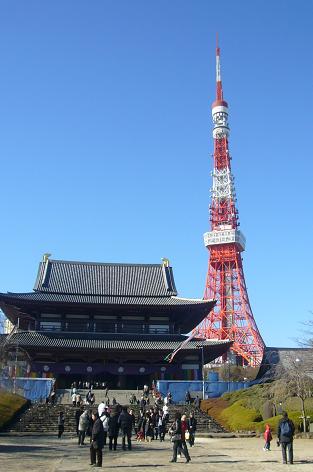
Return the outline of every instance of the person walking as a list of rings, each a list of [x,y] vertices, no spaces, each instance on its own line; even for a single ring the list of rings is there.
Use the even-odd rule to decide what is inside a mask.
[[[181,420],[181,431],[182,429],[181,437],[182,435],[181,448],[180,446],[178,452],[179,454],[183,453],[186,458],[186,462],[190,462],[191,460],[188,450],[186,442],[187,436],[188,434],[188,440],[189,438],[189,434],[187,420],[186,415],[182,415]]]
[[[264,435],[265,444],[263,448],[264,451],[270,451],[270,443],[272,439],[271,429],[269,424],[266,424]]]
[[[189,443],[190,447],[192,447],[194,446],[196,430],[197,428],[197,421],[195,417],[193,412],[191,412],[188,419],[187,423],[189,434]]]
[[[199,410],[200,408],[201,401],[198,395],[197,394],[194,400],[194,406],[196,410]]]
[[[293,464],[293,438],[295,430],[294,423],[288,417],[287,412],[283,412],[283,416],[279,423],[278,428],[278,432],[277,432],[279,444],[281,445],[282,450],[282,454],[283,464],[287,464],[287,452],[288,450],[289,462],[291,464]]]
[[[84,442],[86,434],[89,424],[88,411],[86,410],[84,411],[83,411],[79,418],[78,433],[78,445],[80,446],[84,445]]]
[[[131,415],[128,413],[127,408],[126,406],[123,406],[121,414],[119,415],[118,422],[122,435],[122,449],[126,451],[126,446],[125,442],[127,437],[127,444],[128,450],[132,450],[131,440],[131,436],[133,423],[133,419]]]
[[[60,439],[64,431],[64,426],[65,420],[63,411],[60,411],[58,417],[58,438]]]
[[[169,432],[171,436],[171,440],[173,444],[173,455],[172,460],[169,461],[171,462],[177,462],[177,457],[178,449],[182,448],[182,431],[181,420],[181,415],[178,411],[175,414],[175,420],[171,426]],[[186,463],[187,463],[191,460],[186,457]],[[185,450],[182,449],[182,452],[185,456]]]
[[[191,403],[191,396],[189,391],[190,390],[186,391],[185,397],[185,401],[186,405],[190,405]]]
[[[93,425],[91,438],[90,451],[90,465],[93,465],[97,467],[102,467],[102,450],[104,446],[104,432],[102,422],[100,419],[97,411],[92,412],[92,418],[94,422]]]

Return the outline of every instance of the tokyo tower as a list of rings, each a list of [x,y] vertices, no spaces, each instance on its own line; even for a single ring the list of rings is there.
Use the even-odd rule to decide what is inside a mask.
[[[206,339],[229,339],[233,341],[232,349],[228,356],[229,362],[253,366],[259,365],[263,359],[264,343],[260,334],[253,316],[246,288],[241,255],[245,248],[245,238],[242,232],[238,229],[239,225],[238,211],[236,207],[236,197],[234,185],[234,178],[231,171],[230,156],[228,142],[229,133],[228,118],[228,105],[223,96],[220,63],[220,49],[217,44],[216,53],[216,99],[212,105],[214,152],[213,157],[214,161],[212,195],[210,211],[211,230],[204,234],[204,242],[209,251],[209,260],[204,299],[216,299],[216,306],[197,329],[197,334]]]

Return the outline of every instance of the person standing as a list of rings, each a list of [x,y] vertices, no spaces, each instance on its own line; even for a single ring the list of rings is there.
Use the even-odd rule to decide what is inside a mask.
[[[72,398],[72,402],[73,406],[76,406],[76,392],[73,392],[71,398]]]
[[[193,447],[195,441],[195,437],[197,426],[197,421],[195,417],[194,416],[193,412],[191,412],[188,419],[187,423],[189,434],[189,443],[190,447]]]
[[[88,411],[86,410],[84,411],[83,411],[79,418],[78,433],[78,445],[80,446],[84,445],[84,442],[86,434],[89,424]]]
[[[168,422],[169,418],[169,408],[167,404],[164,404],[163,409],[163,414],[166,422]]]
[[[167,396],[167,403],[168,405],[172,404],[172,395],[170,391],[168,391]]]
[[[93,425],[91,438],[90,451],[90,465],[94,465],[97,467],[102,467],[102,450],[104,446],[104,432],[102,422],[100,419],[97,411],[92,412],[92,418],[94,422]]]
[[[135,434],[137,434],[136,421],[136,419],[133,409],[130,409],[129,413],[131,417],[132,421],[132,430],[134,430]]]
[[[63,411],[60,411],[58,417],[58,438],[60,439],[64,431],[64,426],[65,420]]]
[[[151,442],[153,438],[154,433],[153,426],[153,422],[151,416],[149,412],[146,412],[145,417],[146,421],[145,422],[145,439],[147,442]]]
[[[98,406],[98,414],[100,418],[103,414],[106,408],[106,405],[104,401],[102,401]]]
[[[103,424],[104,434],[104,445],[106,445],[107,438],[109,425],[109,418],[110,416],[107,410],[105,410],[100,418]]]
[[[264,451],[270,451],[270,443],[272,439],[271,429],[269,424],[266,424],[264,435],[265,444],[263,448]]]
[[[131,439],[131,435],[133,423],[133,419],[131,415],[128,413],[127,408],[126,406],[123,406],[121,414],[119,416],[118,423],[121,430],[122,436],[122,449],[126,451],[126,446],[125,441],[127,437],[127,442],[128,450],[132,450]]]
[[[81,396],[78,392],[76,395],[76,406],[79,406],[77,407],[81,406]]]
[[[75,416],[76,432],[77,436],[79,436],[79,421],[80,417],[84,410],[83,411],[83,407],[78,408],[75,412]]]
[[[158,431],[159,438],[160,442],[163,442],[165,437],[166,425],[166,420],[164,415],[162,411],[160,411],[157,417]]]
[[[144,410],[140,409],[139,410],[139,414],[137,428],[137,439],[138,441],[145,440],[145,424],[146,422]]]
[[[291,464],[293,464],[293,438],[295,430],[294,423],[288,417],[287,412],[283,412],[283,416],[279,423],[278,428],[278,439],[282,449],[282,454],[283,464],[287,464],[287,452],[288,450],[289,462]]]
[[[175,414],[175,420],[173,424],[171,426],[169,432],[171,436],[171,440],[173,444],[173,456],[171,461],[169,462],[177,462],[177,457],[178,449],[182,449],[182,453],[185,455],[185,450],[180,448],[182,448],[182,432],[181,419],[181,415],[178,411]],[[189,459],[185,456],[187,464],[190,460],[190,457]]]
[[[89,390],[86,395],[86,402],[89,406],[91,404],[92,396],[91,390]]]
[[[112,449],[116,450],[117,446],[117,441],[119,429],[118,419],[119,417],[117,409],[113,409],[111,413],[108,423],[109,446],[109,448],[110,452]]]

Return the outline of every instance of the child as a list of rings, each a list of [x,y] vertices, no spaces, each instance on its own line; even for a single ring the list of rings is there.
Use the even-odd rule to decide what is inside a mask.
[[[265,444],[263,448],[264,451],[270,451],[270,443],[272,439],[271,429],[269,424],[266,424],[266,428],[264,434]]]

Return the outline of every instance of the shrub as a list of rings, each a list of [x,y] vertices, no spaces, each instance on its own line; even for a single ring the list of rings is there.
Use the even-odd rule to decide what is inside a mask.
[[[14,416],[21,408],[27,404],[27,400],[22,397],[13,394],[5,391],[0,391],[0,429],[4,427]]]
[[[233,430],[255,430],[254,423],[262,421],[262,417],[259,411],[255,409],[247,408],[243,405],[242,405],[241,401],[237,401],[227,408],[221,413],[221,418],[228,429]]]

